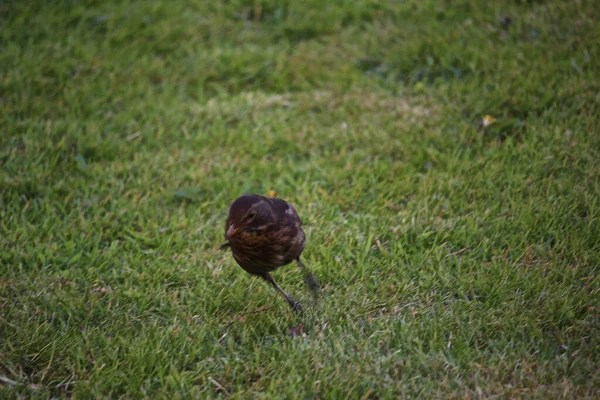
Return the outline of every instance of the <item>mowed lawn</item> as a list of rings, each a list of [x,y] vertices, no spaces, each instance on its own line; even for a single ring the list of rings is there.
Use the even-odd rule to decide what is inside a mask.
[[[600,10],[594,1],[282,1],[1,1],[0,5],[0,398],[303,398],[307,399],[474,398],[598,398],[600,394]],[[273,274],[283,288],[305,303],[305,312],[295,315],[270,286],[239,269],[229,252],[220,250],[229,203],[245,192],[265,194],[272,190],[296,206],[309,237],[304,260],[322,283],[322,299],[314,303],[297,267],[291,265]]]

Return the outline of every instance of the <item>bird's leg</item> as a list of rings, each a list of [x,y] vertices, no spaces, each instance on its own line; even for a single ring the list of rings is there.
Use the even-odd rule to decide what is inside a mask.
[[[283,295],[286,300],[292,308],[292,310],[297,312],[302,310],[300,303],[295,300],[290,296],[284,292],[274,280],[270,274],[268,273],[264,273],[266,274],[261,275],[261,277],[273,285],[276,290]]]
[[[314,298],[317,298],[319,294],[319,290],[320,286],[318,282],[314,276],[308,269],[300,259],[300,258],[295,259],[305,274],[305,280],[310,289],[312,293]]]

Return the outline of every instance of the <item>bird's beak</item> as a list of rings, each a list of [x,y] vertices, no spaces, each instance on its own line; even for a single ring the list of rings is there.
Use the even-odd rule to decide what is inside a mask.
[[[226,239],[229,240],[240,230],[240,227],[235,227],[235,225],[233,224],[231,224],[228,229],[226,233]]]

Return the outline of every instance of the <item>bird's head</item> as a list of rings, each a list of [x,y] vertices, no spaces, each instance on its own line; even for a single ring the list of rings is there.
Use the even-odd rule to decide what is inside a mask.
[[[229,216],[225,228],[225,239],[230,240],[236,235],[242,232],[248,232],[264,224],[269,218],[271,213],[271,209],[267,198],[253,194],[249,194],[240,197],[231,204],[229,211]]]

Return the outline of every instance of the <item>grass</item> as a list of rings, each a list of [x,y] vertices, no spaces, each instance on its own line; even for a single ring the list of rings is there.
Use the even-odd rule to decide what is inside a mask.
[[[600,397],[600,130],[599,10],[589,1],[509,1],[499,4],[483,1],[324,2],[228,1],[221,2],[69,1],[0,2],[0,379],[0,397],[97,397],[375,398]],[[271,189],[297,206],[309,238],[304,257],[323,285],[323,299],[314,305],[296,267],[275,273],[280,285],[307,303],[307,312],[295,316],[271,288],[241,271],[227,252],[219,251],[228,204],[244,192],[267,193]],[[478,124],[487,114],[497,119],[487,128]]]

